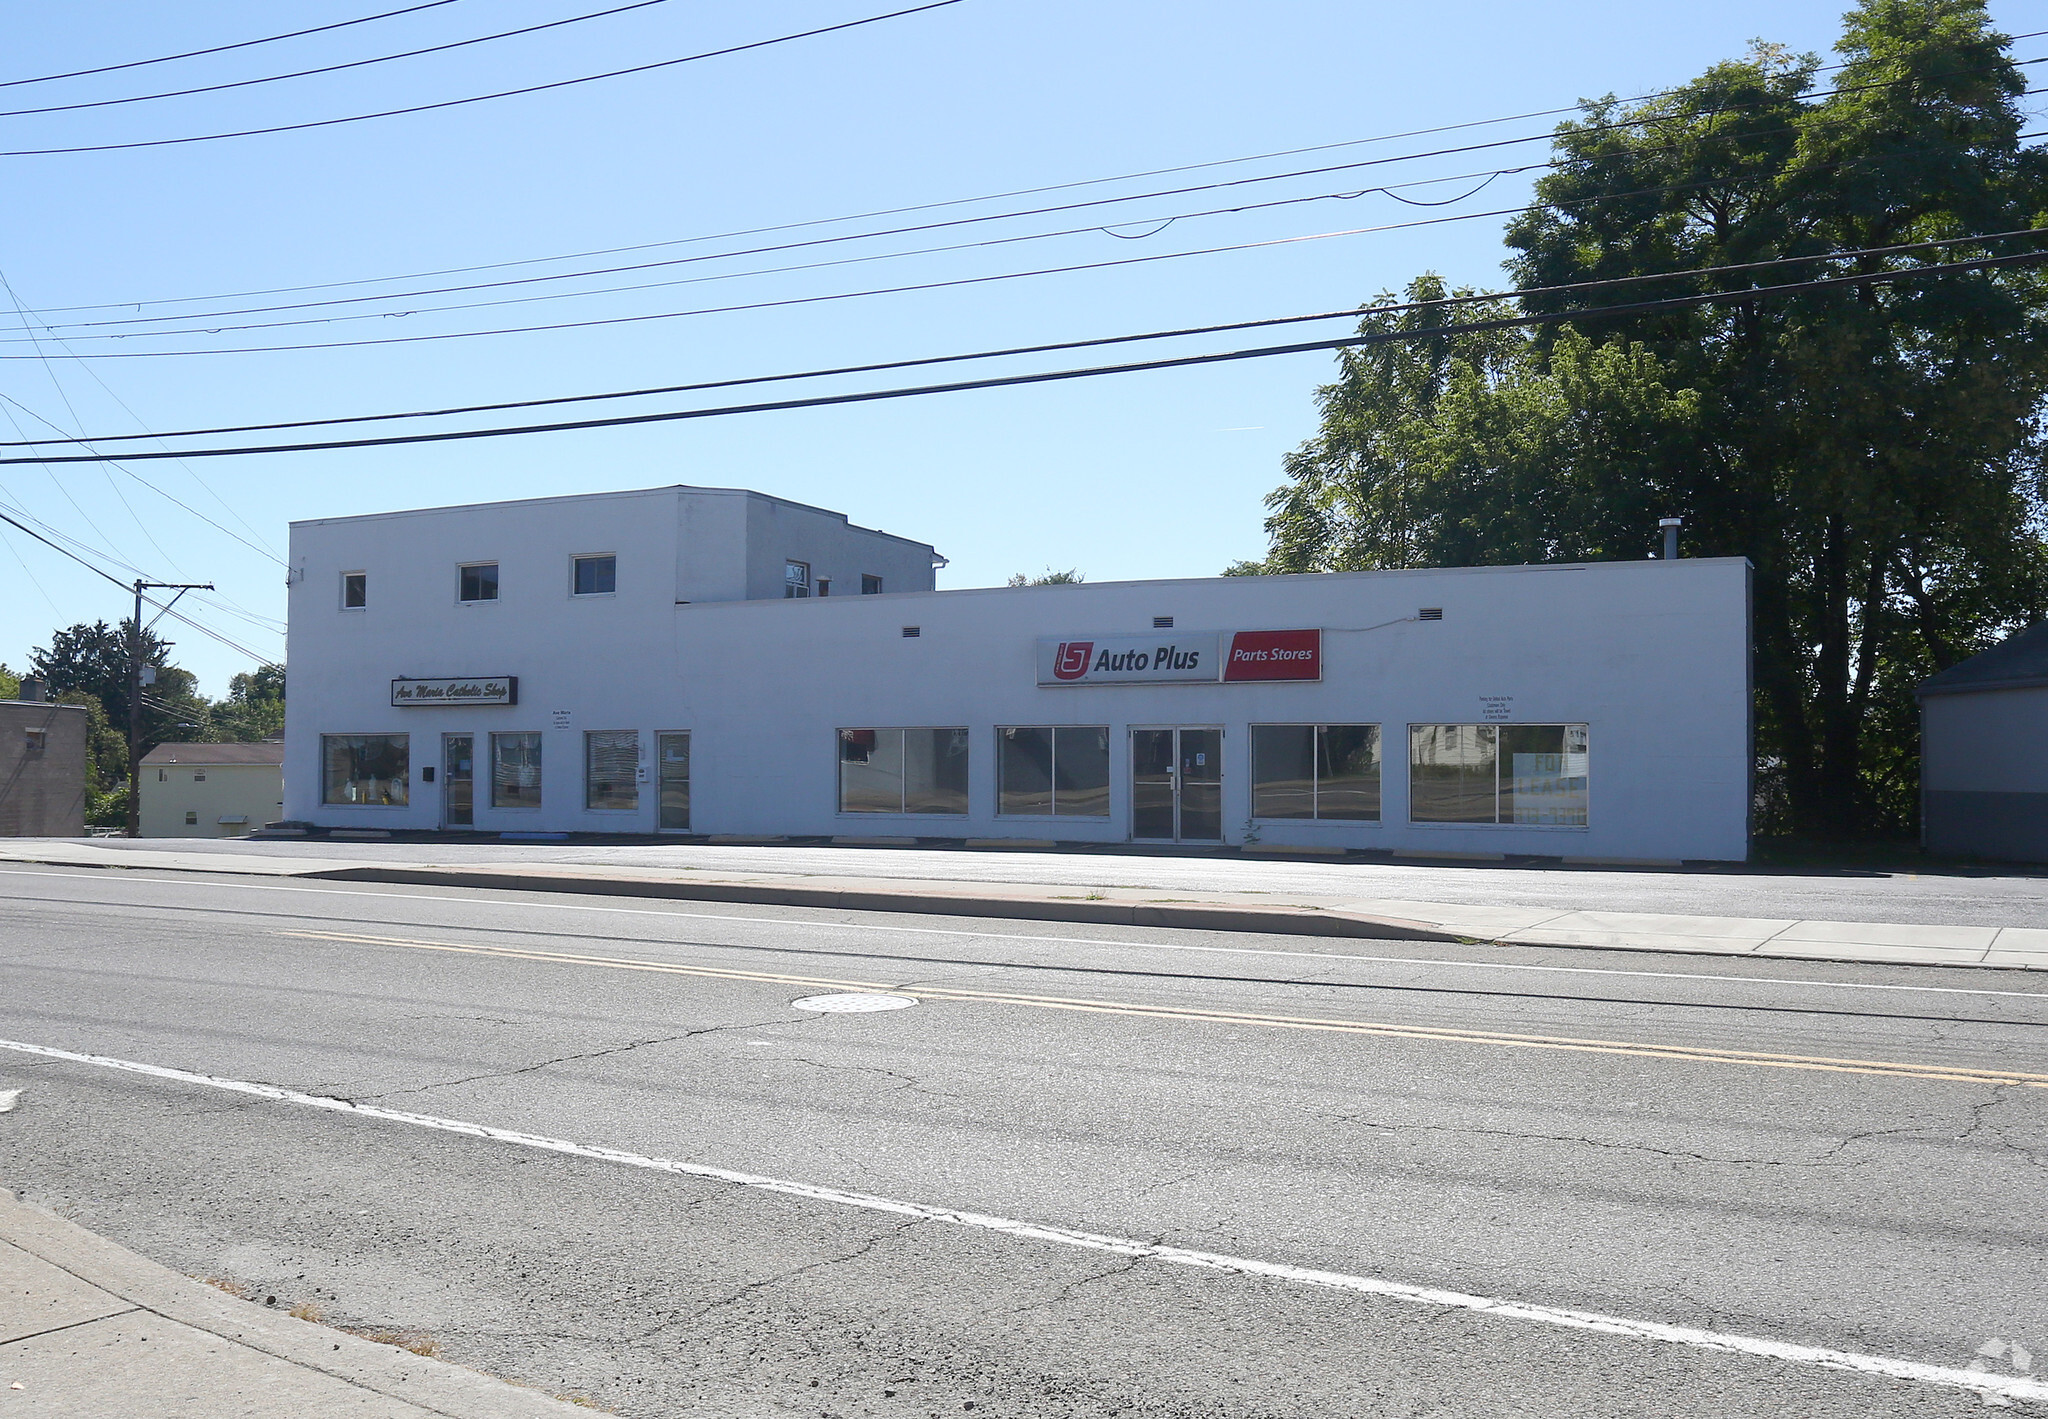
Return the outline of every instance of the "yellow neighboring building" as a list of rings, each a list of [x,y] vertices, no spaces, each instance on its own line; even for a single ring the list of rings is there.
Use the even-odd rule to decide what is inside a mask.
[[[242,836],[282,816],[282,767],[284,747],[281,742],[252,743],[162,743],[143,758],[141,766],[140,836],[220,838]]]

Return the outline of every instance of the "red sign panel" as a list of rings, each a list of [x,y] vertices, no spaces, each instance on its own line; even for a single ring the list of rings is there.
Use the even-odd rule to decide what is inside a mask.
[[[1222,674],[1223,682],[1280,681],[1320,681],[1320,629],[1298,629],[1290,630],[1237,632],[1232,635]]]

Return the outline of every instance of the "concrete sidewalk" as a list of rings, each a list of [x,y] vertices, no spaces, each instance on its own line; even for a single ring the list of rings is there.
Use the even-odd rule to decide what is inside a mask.
[[[318,855],[314,845],[286,856],[267,852],[106,846],[82,840],[26,840],[0,846],[0,862],[625,896],[834,909],[1399,940],[1478,941],[1518,945],[1880,963],[2048,970],[2048,927],[1918,924],[1560,909],[1550,906],[1449,903],[1303,891],[1213,891],[1165,897],[1155,888],[859,875],[860,850],[847,849],[845,874],[786,871],[733,872],[663,865],[633,866],[529,860],[439,862],[366,858]]]
[[[0,1189],[0,1416],[61,1416],[65,1419],[268,1419],[285,1414],[297,1419],[553,1419],[592,1412],[480,1374],[235,1298],[167,1269]]]

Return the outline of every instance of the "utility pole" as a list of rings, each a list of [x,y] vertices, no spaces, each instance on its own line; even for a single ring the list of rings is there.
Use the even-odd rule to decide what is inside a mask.
[[[127,812],[127,835],[131,838],[139,837],[140,809],[140,784],[143,635],[141,616],[144,590],[167,589],[177,592],[165,610],[188,590],[200,589],[213,590],[213,584],[166,584],[138,580],[133,583],[134,613],[131,621],[129,691],[128,757],[129,777]]]

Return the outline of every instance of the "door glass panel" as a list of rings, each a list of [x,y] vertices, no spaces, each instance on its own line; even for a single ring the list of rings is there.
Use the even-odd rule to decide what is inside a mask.
[[[1178,731],[1180,772],[1179,837],[1184,840],[1220,841],[1222,837],[1220,729],[1183,729]]]
[[[688,830],[690,826],[690,734],[683,732],[658,735],[659,775],[659,828],[674,831]]]
[[[1174,763],[1174,730],[1133,730],[1132,735],[1132,836],[1141,839],[1170,839],[1175,838],[1173,773]]]
[[[474,785],[473,738],[469,735],[443,735],[444,826],[473,827]]]

